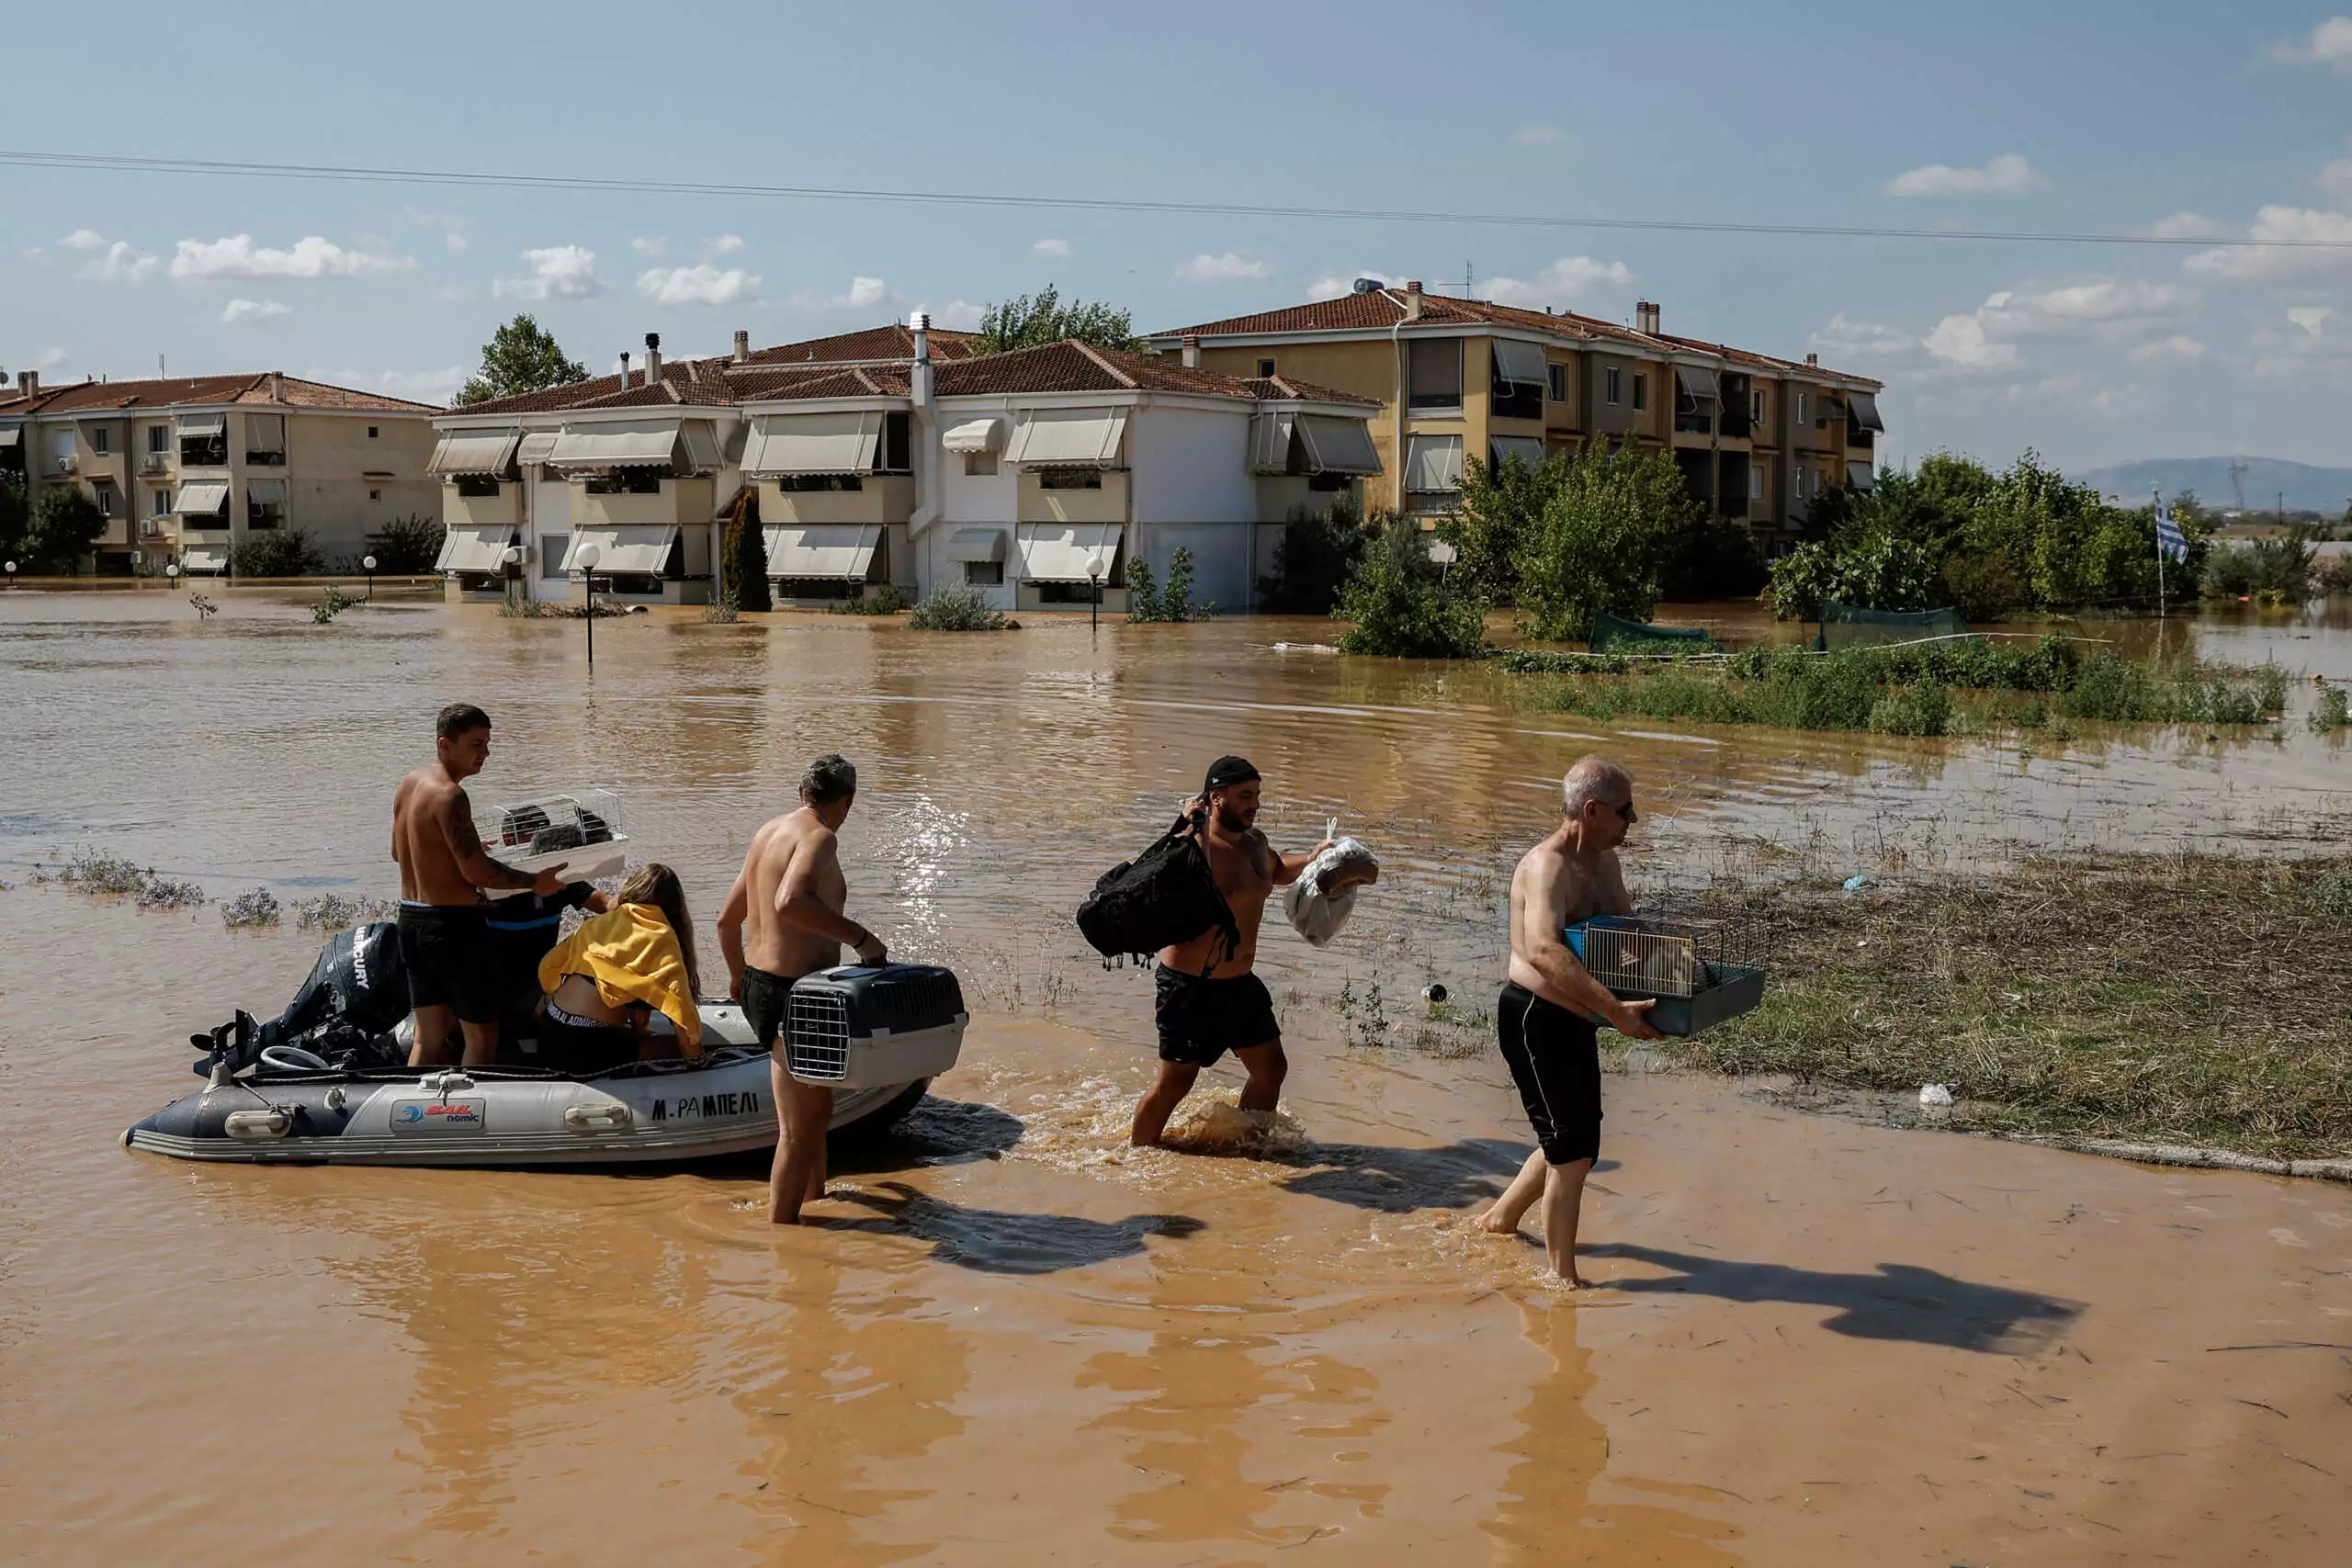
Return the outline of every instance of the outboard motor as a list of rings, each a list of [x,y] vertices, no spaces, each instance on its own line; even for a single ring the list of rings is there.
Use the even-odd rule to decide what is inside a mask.
[[[339,933],[325,945],[303,986],[277,1019],[259,1023],[243,1011],[209,1034],[191,1036],[191,1043],[209,1054],[193,1068],[200,1076],[214,1077],[224,1066],[232,1076],[257,1064],[284,1066],[292,1070],[398,1065],[401,1054],[379,1043],[411,1010],[406,976],[394,923],[376,922]]]

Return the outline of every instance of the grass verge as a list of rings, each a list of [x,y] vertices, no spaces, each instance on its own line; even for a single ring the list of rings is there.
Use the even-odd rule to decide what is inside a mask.
[[[1784,1075],[1801,1085],[1915,1096],[1924,1083],[1949,1084],[1960,1101],[1944,1122],[1956,1129],[2189,1144],[2271,1157],[2314,1158],[2352,1155],[2352,948],[2340,935],[2352,912],[2352,858],[2287,861],[2190,853],[2032,861],[1990,877],[1844,892],[1808,883],[1748,893],[1774,919],[1773,976],[1762,1008],[1704,1035],[1656,1047],[1676,1065],[1729,1075]]]

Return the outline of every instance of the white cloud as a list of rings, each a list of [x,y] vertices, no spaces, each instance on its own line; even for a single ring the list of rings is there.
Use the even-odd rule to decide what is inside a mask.
[[[978,331],[985,307],[958,298],[937,309],[919,304],[915,310],[928,310],[933,326],[958,331]]]
[[[528,276],[497,278],[492,288],[495,296],[532,299],[586,299],[602,294],[605,286],[594,275],[594,252],[579,245],[568,244],[524,251],[520,255],[531,268]]]
[[[1946,315],[1923,341],[1930,355],[1962,370],[1999,368],[2018,363],[2019,342],[2035,338],[2084,339],[2123,344],[2172,333],[2197,300],[2194,293],[2181,286],[2142,279],[2102,278],[2053,287],[2001,290],[1991,294],[1973,313]]]
[[[830,294],[816,290],[798,290],[791,297],[790,303],[796,309],[807,310],[868,310],[893,298],[885,279],[860,275],[854,276],[848,290],[838,294]]]
[[[2205,344],[2186,333],[2177,333],[2140,345],[2130,352],[2130,357],[2133,362],[2144,365],[2186,364],[2200,362],[2208,352]]]
[[[1181,281],[1196,284],[1214,284],[1261,279],[1269,275],[1270,268],[1265,262],[1249,257],[1238,252],[1229,251],[1218,255],[1199,254],[1179,266],[1174,275]]]
[[[728,231],[706,241],[705,251],[707,255],[725,255],[740,253],[747,248],[747,242],[740,235]]]
[[[2261,207],[2245,237],[2256,245],[2222,247],[2193,254],[2183,265],[2188,274],[2237,282],[2260,282],[2340,270],[2352,261],[2352,217],[2341,212],[2279,206]]]
[[[1849,319],[1841,312],[1834,315],[1831,321],[1809,335],[1807,346],[1832,361],[1893,357],[1911,354],[1922,346],[1919,340],[1889,326]]]
[[[2166,240],[2214,239],[2224,237],[2229,233],[2226,226],[2194,212],[2180,210],[2139,231],[2147,237]]]
[[[83,269],[81,276],[138,284],[153,273],[161,264],[155,255],[137,251],[125,241],[106,242],[103,254],[95,254]],[[80,231],[69,241],[79,241],[88,231]],[[76,248],[88,249],[86,245],[76,244]]]
[[[1073,254],[1071,243],[1064,238],[1050,237],[1038,240],[1032,245],[1033,253],[1042,256],[1067,258]]]
[[[2274,46],[2273,56],[2290,62],[2327,65],[2339,74],[2352,75],[2352,17],[2335,15],[2318,24],[2301,43],[2280,43]]]
[[[640,255],[650,258],[662,254],[666,248],[666,242],[662,237],[639,236],[631,240],[632,248]]]
[[[2321,337],[2324,323],[2334,312],[2331,307],[2321,305],[2289,308],[2285,313],[2289,321],[2313,338]]]
[[[61,347],[52,346],[41,350],[37,356],[37,367],[45,370],[52,369],[67,362],[69,358],[67,351]]]
[[[1597,292],[1631,288],[1635,276],[1623,262],[1603,262],[1582,254],[1556,259],[1541,269],[1532,279],[1524,281],[1499,275],[1486,281],[1486,297],[1497,303],[1524,307],[1577,301]]]
[[[291,307],[277,301],[259,301],[237,298],[230,301],[224,309],[220,319],[225,323],[233,325],[256,323],[284,317],[291,313]]]
[[[1933,355],[1953,366],[1972,369],[1988,369],[2014,365],[2018,357],[2015,344],[1991,341],[1978,314],[1946,316],[1924,339],[1924,344]]]
[[[103,237],[90,228],[81,228],[63,238],[58,243],[71,249],[86,250],[101,248],[107,243]]]
[[[346,277],[411,268],[416,264],[410,258],[348,249],[317,235],[304,236],[287,251],[255,246],[250,234],[238,234],[209,243],[187,239],[179,240],[169,270],[174,278],[199,280],[221,277],[275,277],[307,278]]]
[[[2315,183],[2339,198],[2352,197],[2352,158],[2343,158],[2331,161],[2323,166],[2315,177]]]
[[[1557,128],[1547,126],[1528,126],[1518,130],[1514,134],[1514,141],[1524,145],[1542,145],[1556,143],[1565,140],[1565,133]]]
[[[2048,188],[2049,182],[2023,155],[2011,153],[1995,157],[1980,168],[1933,164],[1912,169],[1889,181],[1884,187],[1885,194],[1898,197],[1999,196],[2022,195]]]
[[[761,279],[739,268],[722,269],[705,264],[693,266],[650,269],[639,274],[638,284],[639,294],[660,305],[730,305],[756,298]]]

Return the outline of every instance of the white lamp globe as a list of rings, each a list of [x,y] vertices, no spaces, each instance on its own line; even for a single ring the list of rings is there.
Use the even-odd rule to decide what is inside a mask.
[[[601,558],[601,547],[592,541],[581,545],[575,553],[574,559],[576,566],[583,571],[593,571]]]
[[[377,568],[377,558],[370,554],[363,558],[363,569],[371,572]]]
[[[522,555],[519,547],[509,545],[503,553],[501,558],[503,565],[510,567],[519,564]]]
[[[180,568],[176,562],[166,563],[164,570],[167,579],[176,579],[180,572]]]

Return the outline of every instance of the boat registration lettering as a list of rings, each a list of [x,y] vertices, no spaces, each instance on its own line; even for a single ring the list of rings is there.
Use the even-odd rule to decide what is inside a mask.
[[[763,1111],[762,1097],[753,1090],[653,1099],[648,1119],[654,1122],[713,1119],[758,1115]]]
[[[481,1134],[486,1126],[486,1100],[479,1098],[445,1100],[406,1100],[394,1101],[390,1112],[390,1130],[394,1135],[412,1136]]]

